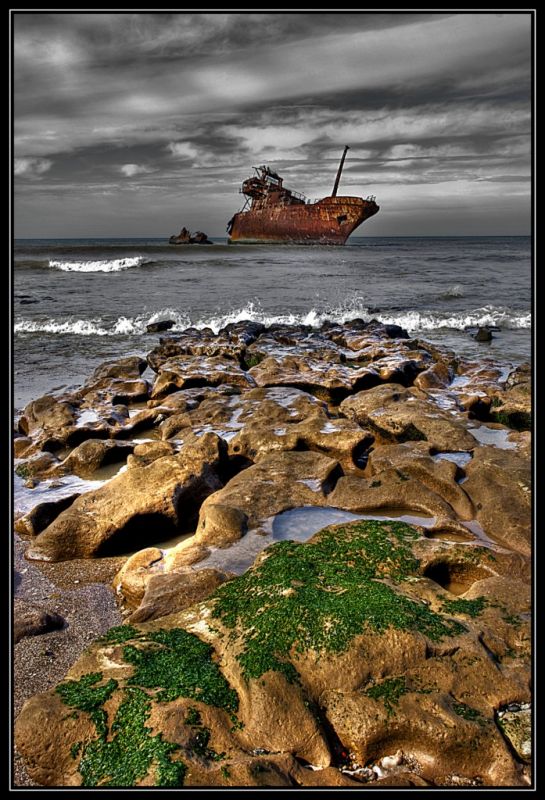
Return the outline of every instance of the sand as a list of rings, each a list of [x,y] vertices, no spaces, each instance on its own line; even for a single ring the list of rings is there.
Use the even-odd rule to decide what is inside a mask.
[[[66,624],[63,629],[21,639],[13,648],[12,705],[13,720],[17,716],[26,700],[35,694],[46,691],[61,681],[85,648],[108,629],[122,621],[110,583],[113,577],[124,561],[123,557],[53,563],[26,561],[23,555],[27,545],[14,533],[14,595],[65,617]],[[13,767],[13,786],[18,787],[38,787],[27,774],[19,754],[15,748]]]

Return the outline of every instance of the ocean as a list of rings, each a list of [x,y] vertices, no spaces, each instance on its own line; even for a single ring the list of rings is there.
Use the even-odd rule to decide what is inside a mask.
[[[174,333],[190,326],[218,330],[229,322],[247,319],[266,323],[301,323],[316,327],[326,320],[342,322],[353,318],[374,319],[403,326],[410,334],[453,349],[459,356],[471,359],[491,359],[503,366],[514,366],[531,358],[531,237],[352,237],[344,247],[314,246],[227,245],[226,239],[215,238],[213,245],[168,246],[167,238],[16,240],[13,253],[13,370],[14,410],[17,414],[29,401],[49,392],[56,393],[83,382],[100,362],[133,354],[145,355],[158,341],[157,334],[146,334],[146,325],[164,319],[175,320]],[[471,335],[482,325],[495,326],[493,341],[478,344]]]

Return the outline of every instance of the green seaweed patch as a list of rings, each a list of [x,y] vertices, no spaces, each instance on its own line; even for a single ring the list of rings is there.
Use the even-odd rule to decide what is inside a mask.
[[[73,759],[76,759],[77,756],[82,747],[83,742],[79,741],[72,744],[70,748],[70,754]]]
[[[201,716],[198,710],[193,707],[189,707],[186,716],[184,720],[184,724],[195,726],[200,725],[202,721]]]
[[[479,711],[463,703],[454,703],[452,707],[455,713],[459,716],[468,721],[477,722],[481,725],[484,721]]]
[[[138,780],[146,775],[153,762],[157,765],[157,786],[181,786],[187,767],[181,762],[172,762],[169,757],[170,753],[180,748],[176,743],[163,742],[161,734],[150,736],[151,730],[143,725],[150,712],[151,700],[141,689],[127,688],[123,690],[124,698],[118,709],[110,729],[108,729],[106,712],[102,706],[110,697],[119,684],[112,679],[102,686],[96,686],[102,679],[102,673],[89,673],[77,681],[68,681],[57,686],[56,690],[66,705],[89,713],[97,731],[97,737],[83,747],[78,767],[83,780],[82,785],[86,787],[104,786],[121,787],[133,786]],[[82,742],[71,745],[70,754],[75,760],[82,747]]]
[[[499,609],[502,615],[502,619],[508,624],[518,628],[523,624],[523,621],[519,615],[510,613],[507,607],[501,603],[490,603],[490,607],[494,607]]]
[[[506,413],[502,411],[491,412],[491,417],[494,422],[501,424],[507,427],[511,427],[510,424],[510,416]]]
[[[111,738],[103,734],[86,746],[79,765],[79,770],[83,779],[82,785],[88,787],[104,786],[113,787],[128,787],[133,786],[148,773],[153,764],[156,768],[155,785],[162,787],[182,787],[187,767],[182,761],[173,761],[170,756],[175,751],[180,749],[178,744],[164,741],[161,734],[151,735],[151,728],[145,726],[151,707],[151,700],[145,692],[138,688],[128,687],[124,691],[124,699],[117,712],[110,731]]]
[[[233,640],[242,635],[244,645],[238,657],[245,679],[258,678],[269,670],[280,671],[290,681],[298,680],[298,673],[289,658],[293,647],[298,654],[308,651],[344,652],[357,634],[373,631],[382,632],[391,627],[418,631],[435,641],[461,633],[465,627],[433,611],[425,604],[397,592],[393,584],[400,584],[418,571],[419,562],[412,553],[411,545],[419,536],[417,531],[406,523],[369,520],[330,530],[326,529],[312,542],[302,543],[283,541],[269,547],[262,562],[242,576],[222,585],[212,597],[212,616],[220,619]]]
[[[442,610],[451,614],[464,614],[473,617],[479,616],[487,605],[487,601],[485,597],[481,596],[471,600],[460,598],[456,600],[445,600],[442,605]]]
[[[15,469],[15,474],[19,476],[20,478],[25,479],[29,478],[31,474],[30,470],[27,464],[19,464]]]
[[[373,686],[366,691],[365,694],[375,700],[382,700],[387,712],[387,716],[391,716],[394,712],[394,706],[398,706],[399,698],[411,690],[407,687],[405,676],[395,678],[391,678]]]
[[[134,673],[127,681],[127,685],[134,685],[149,689],[159,689],[155,697],[156,701],[165,702],[174,700],[180,697],[189,697],[234,713],[238,708],[238,695],[230,687],[212,658],[213,648],[194,635],[181,628],[165,629],[145,633],[130,625],[121,625],[112,628],[97,641],[101,643],[124,643],[135,641],[123,647],[123,659],[135,667]]]
[[[142,638],[143,634],[138,629],[131,625],[126,624],[126,625],[115,626],[111,628],[102,636],[97,641],[100,643],[106,643],[119,644],[133,639]]]
[[[491,419],[495,422],[509,427],[509,415],[503,411],[504,404],[504,400],[497,396],[492,399],[490,413]]]
[[[456,555],[456,557],[468,564],[480,565],[483,559],[487,559],[491,561],[496,561],[496,558],[489,548],[472,545],[470,546],[465,545],[452,548],[452,553]]]
[[[65,705],[88,713],[96,728],[99,735],[106,731],[106,713],[102,707],[118,687],[118,682],[111,678],[107,683],[101,686],[96,685],[104,678],[101,672],[85,674],[80,680],[64,682],[58,685],[55,690],[60,696]]]
[[[258,354],[252,353],[254,354],[246,354],[244,357],[244,361],[246,368],[246,370],[258,365],[263,359],[265,357],[259,354]]]
[[[517,627],[521,627],[523,620],[517,614],[503,613],[502,619],[510,625]]]
[[[112,679],[102,685],[103,673],[89,673],[77,681],[66,681],[55,688],[67,706],[89,713],[96,729],[97,737],[83,747],[78,767],[84,786],[130,787],[134,785],[154,768],[155,785],[162,787],[181,787],[188,767],[181,761],[170,758],[173,752],[181,748],[178,744],[163,740],[162,734],[153,735],[145,723],[150,714],[152,701],[169,701],[181,697],[189,697],[226,710],[232,722],[237,722],[238,695],[229,686],[212,657],[213,649],[194,635],[182,629],[160,630],[145,634],[130,626],[116,626],[99,641],[119,643],[135,640],[135,644],[125,644],[122,657],[136,668],[121,690],[123,698],[109,729],[104,704],[118,687],[118,682]],[[210,760],[220,761],[226,754],[218,754],[208,746],[210,732],[200,725],[201,717],[196,708],[189,708],[185,722],[198,727],[190,751]],[[73,746],[71,752],[76,759],[78,753]]]
[[[230,727],[230,732],[233,733],[239,730],[243,730],[245,726],[243,722],[236,717],[236,715],[232,714],[231,713],[230,718],[231,722],[233,723],[231,729]]]
[[[145,641],[136,646],[128,645],[123,648],[123,659],[136,667],[133,674],[126,683],[152,689],[160,688],[155,697],[156,701],[164,702],[171,701],[181,697],[186,697],[233,712],[238,709],[238,697],[235,691],[231,689],[216,663],[212,660],[213,648],[194,635],[180,628],[174,628],[169,630],[161,629],[148,634]]]

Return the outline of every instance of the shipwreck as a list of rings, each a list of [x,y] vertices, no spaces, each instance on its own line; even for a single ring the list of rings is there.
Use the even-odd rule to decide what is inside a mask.
[[[374,197],[338,196],[337,192],[347,152],[350,147],[345,146],[331,195],[311,203],[304,195],[284,187],[282,178],[267,166],[253,167],[256,174],[243,182],[240,192],[245,195],[246,200],[242,210],[233,216],[227,225],[228,243],[268,243],[344,245],[351,233],[367,219],[377,213],[379,209]]]

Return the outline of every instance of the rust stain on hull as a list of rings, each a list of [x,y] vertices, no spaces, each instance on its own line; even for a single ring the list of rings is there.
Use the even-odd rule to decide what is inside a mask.
[[[355,197],[329,197],[314,204],[271,207],[235,214],[230,241],[240,243],[278,243],[307,244],[311,243],[343,245],[351,233],[368,218],[378,212],[379,208],[374,202]]]
[[[311,204],[302,196],[283,187],[283,180],[266,166],[255,167],[256,175],[243,182],[241,193],[247,196],[245,208],[233,216],[228,225],[229,243],[267,243],[344,245],[351,233],[367,219],[380,211],[374,197],[363,198],[348,196],[335,196],[346,154],[346,147],[340,165],[332,195]]]

